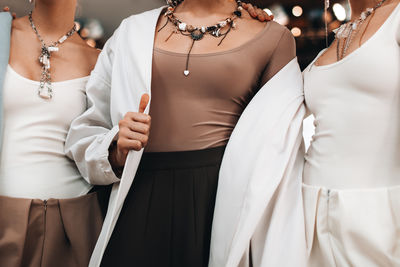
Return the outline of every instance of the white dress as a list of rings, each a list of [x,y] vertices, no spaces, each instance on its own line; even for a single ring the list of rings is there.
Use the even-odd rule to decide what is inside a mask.
[[[35,199],[64,198],[73,198],[87,194],[92,186],[83,179],[74,162],[66,156],[64,150],[65,140],[72,121],[86,110],[86,97],[85,88],[88,77],[53,83],[54,97],[50,100],[44,100],[38,96],[39,82],[30,80],[20,75],[8,66],[5,77],[3,92],[4,119],[3,145],[0,151],[0,196]]]
[[[317,128],[306,157],[303,191],[305,212],[307,244],[309,255],[309,266],[400,266],[400,5],[398,5],[390,16],[377,32],[358,49],[339,62],[324,66],[317,66],[313,63],[304,71],[305,97],[307,106],[315,118],[314,124]]]

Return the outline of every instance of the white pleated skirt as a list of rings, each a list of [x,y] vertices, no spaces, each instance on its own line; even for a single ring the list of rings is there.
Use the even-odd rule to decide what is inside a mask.
[[[336,266],[345,267],[350,266],[371,267],[380,266],[378,267],[400,266],[400,186],[374,189],[331,190],[315,186],[303,185],[303,190],[307,243],[310,267],[325,267]]]

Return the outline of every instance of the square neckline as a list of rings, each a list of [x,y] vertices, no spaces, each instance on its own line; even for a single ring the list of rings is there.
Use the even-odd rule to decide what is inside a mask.
[[[27,78],[20,74],[15,70],[13,68],[9,63],[6,68],[18,78],[31,84],[38,85],[40,84],[40,81],[38,81]],[[54,85],[61,85],[70,83],[81,82],[87,82],[89,79],[90,75],[87,75],[87,76],[70,79],[61,81],[57,81],[51,83]]]

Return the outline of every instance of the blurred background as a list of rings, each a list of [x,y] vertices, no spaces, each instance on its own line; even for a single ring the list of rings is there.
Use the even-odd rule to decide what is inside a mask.
[[[307,66],[318,53],[322,49],[326,47],[326,39],[324,5],[324,0],[304,0],[300,1],[290,0],[283,0],[279,1],[269,0],[252,0],[244,2],[250,2],[273,13],[276,21],[288,27],[296,38],[298,54],[300,64],[303,69]],[[165,4],[165,0],[78,0],[79,4],[77,12],[77,21],[80,26],[80,34],[87,40],[88,44],[101,48],[119,24],[123,18],[138,13],[161,6]],[[350,10],[347,1],[340,1],[331,0],[331,6],[326,15],[326,20],[329,32],[336,28],[350,16]],[[28,0],[0,0],[0,6],[9,6],[18,16],[22,16],[28,13],[32,7]],[[329,41],[332,41],[332,34],[329,34]]]

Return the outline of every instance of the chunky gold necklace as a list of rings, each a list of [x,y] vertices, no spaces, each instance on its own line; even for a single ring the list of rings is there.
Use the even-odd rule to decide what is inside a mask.
[[[216,38],[222,38],[218,45],[221,45],[224,40],[231,30],[236,28],[235,20],[241,18],[243,9],[241,0],[236,0],[237,6],[236,10],[232,14],[232,16],[211,26],[204,26],[196,27],[192,25],[186,23],[176,17],[174,13],[176,8],[184,0],[167,0],[168,7],[164,15],[167,19],[166,23],[157,31],[159,32],[165,28],[168,23],[172,23],[174,25],[174,29],[165,41],[167,42],[173,34],[179,33],[183,35],[191,38],[192,42],[191,46],[188,52],[186,60],[186,66],[183,73],[186,77],[190,74],[189,63],[191,52],[196,41],[199,41],[203,39],[204,35],[208,34],[209,35]]]

